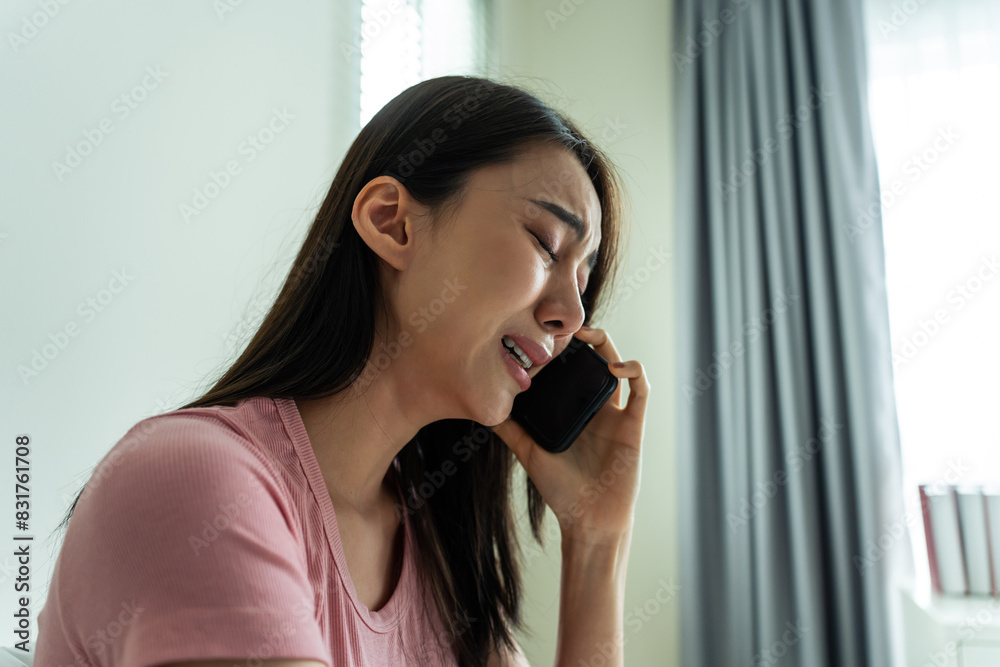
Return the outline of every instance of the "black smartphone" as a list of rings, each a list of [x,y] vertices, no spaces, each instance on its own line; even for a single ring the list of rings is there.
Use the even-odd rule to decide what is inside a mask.
[[[546,365],[532,380],[529,388],[514,397],[511,415],[539,445],[548,451],[557,453],[567,450],[592,418],[616,390],[619,380],[608,370],[608,362],[589,345],[574,336],[565,350]]]

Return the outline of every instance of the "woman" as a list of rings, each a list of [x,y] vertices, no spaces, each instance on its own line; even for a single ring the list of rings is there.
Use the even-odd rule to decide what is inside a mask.
[[[543,451],[509,416],[515,394],[535,375],[576,336],[614,363],[621,359],[605,331],[586,328],[617,267],[621,216],[618,184],[607,159],[567,120],[525,91],[485,79],[448,75],[413,85],[385,106],[364,128],[348,151],[276,301],[244,352],[205,395],[179,409],[141,421],[104,457],[67,516],[68,528],[39,625],[37,665],[231,665],[236,660],[275,666],[438,664],[526,665],[512,631],[521,627],[521,587],[510,493],[514,456],[528,474],[528,508],[536,540],[546,504],[558,517],[563,560],[558,646],[558,664],[622,664],[622,606],[648,386],[638,360],[608,367],[631,388],[624,406],[621,386],[566,453]],[[511,340],[529,359],[515,360]]]

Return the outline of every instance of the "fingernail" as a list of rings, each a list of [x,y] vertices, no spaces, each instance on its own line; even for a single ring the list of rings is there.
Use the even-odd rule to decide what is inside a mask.
[[[624,362],[614,362],[613,361],[612,366],[620,368],[625,366],[627,364]]]
[[[592,330],[592,327],[584,325],[582,325],[581,328],[581,330],[590,331]]]

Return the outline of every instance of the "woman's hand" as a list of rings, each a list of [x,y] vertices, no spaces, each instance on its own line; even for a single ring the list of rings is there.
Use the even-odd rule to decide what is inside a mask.
[[[612,544],[630,531],[638,492],[644,420],[649,388],[642,365],[634,359],[619,368],[612,365],[622,360],[604,329],[583,328],[573,335],[590,345],[609,362],[609,370],[620,379],[628,379],[630,391],[627,404],[622,406],[623,382],[619,382],[617,389],[566,451],[559,453],[548,452],[535,442],[518,423],[510,417],[492,428],[513,451],[547,504],[557,516],[564,540]]]

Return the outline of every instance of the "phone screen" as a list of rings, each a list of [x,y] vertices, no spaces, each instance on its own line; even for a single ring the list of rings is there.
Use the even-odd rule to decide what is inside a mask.
[[[550,362],[533,378],[530,388],[518,394],[514,399],[511,416],[546,450],[554,452],[565,451],[617,388],[618,380],[607,368],[608,362],[583,340],[573,337],[565,350]]]

